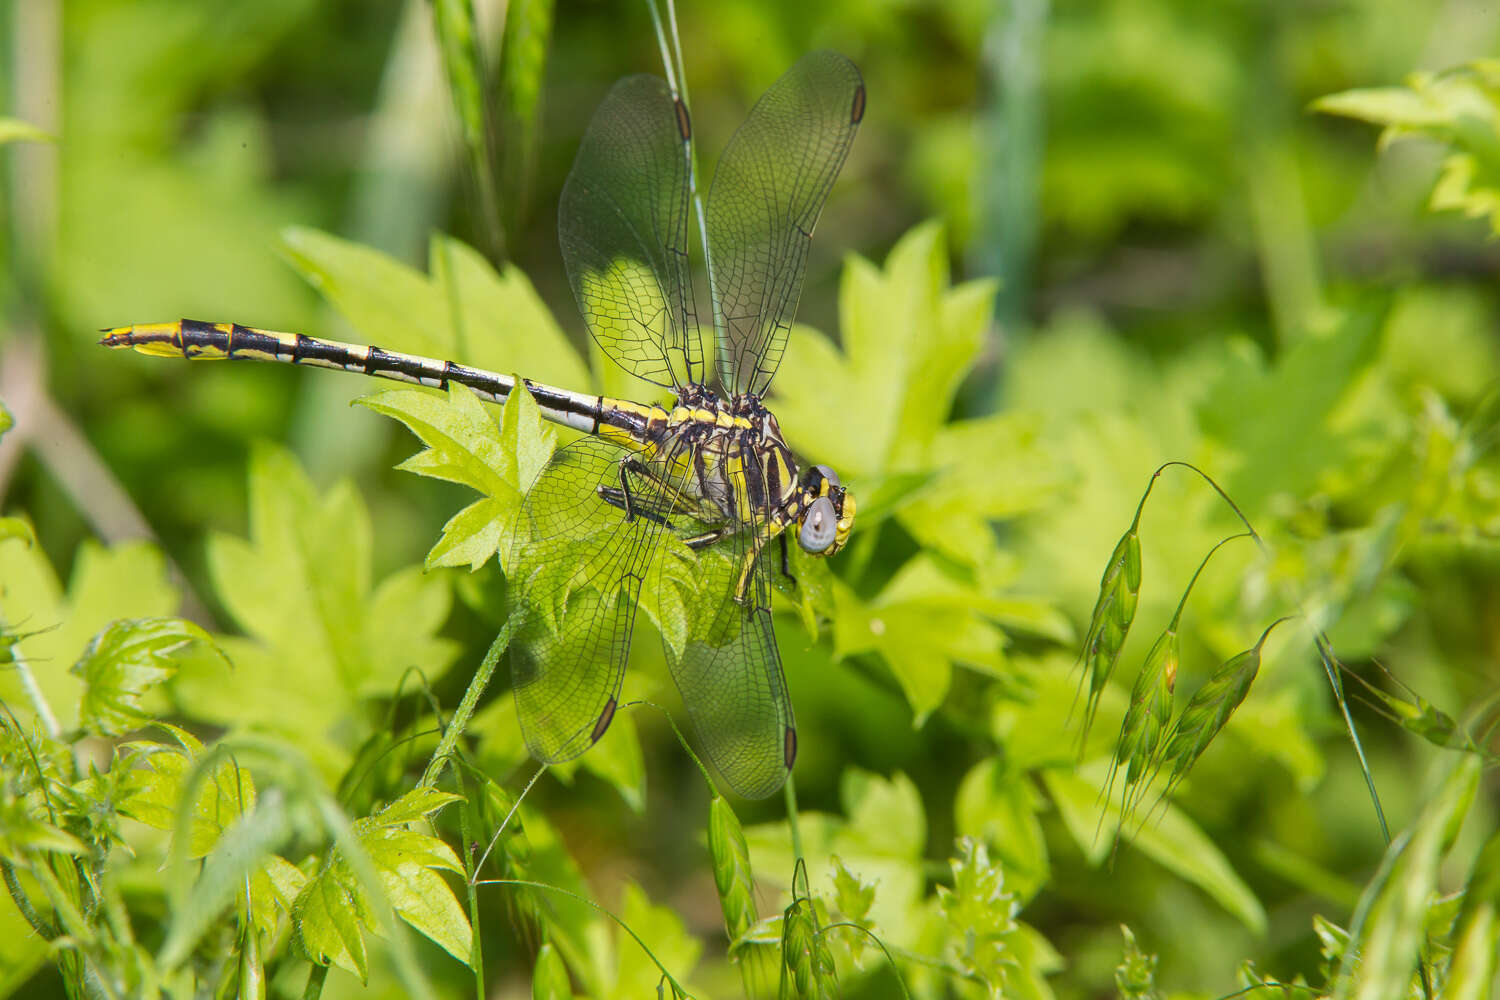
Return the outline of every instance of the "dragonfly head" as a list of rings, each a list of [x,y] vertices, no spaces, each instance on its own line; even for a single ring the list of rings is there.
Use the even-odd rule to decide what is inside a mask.
[[[802,512],[798,521],[798,543],[810,555],[823,557],[830,556],[843,547],[851,531],[855,513],[855,500],[841,484],[835,472],[826,465],[816,465],[809,468],[802,477]]]

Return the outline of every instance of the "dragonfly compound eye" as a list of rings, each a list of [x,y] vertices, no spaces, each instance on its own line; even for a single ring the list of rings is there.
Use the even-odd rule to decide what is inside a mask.
[[[827,482],[830,487],[837,487],[841,486],[841,482],[835,471],[827,465],[820,464],[813,467],[815,472],[819,474]]]
[[[831,500],[825,496],[813,501],[802,518],[799,526],[798,539],[800,546],[810,554],[819,555],[828,554],[837,537],[837,516]]]

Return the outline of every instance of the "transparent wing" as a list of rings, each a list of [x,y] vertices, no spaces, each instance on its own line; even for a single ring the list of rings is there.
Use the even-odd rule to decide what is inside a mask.
[[[718,370],[725,392],[765,394],[780,361],[801,289],[810,237],[828,194],[848,152],[864,110],[865,94],[861,76],[852,63],[837,53],[822,51],[805,56],[766,91],[730,142],[715,173],[706,211],[711,288],[718,308]]]
[[[702,749],[731,787],[746,798],[762,798],[773,794],[784,782],[796,755],[795,723],[772,624],[769,555],[757,557],[751,566],[745,604],[735,598],[741,575],[752,554],[755,529],[743,525],[739,532],[698,553],[690,585],[697,599],[687,602],[685,637],[679,650],[670,639],[665,642],[666,656]]]
[[[555,763],[576,757],[603,736],[616,710],[641,589],[667,521],[669,487],[648,466],[654,456],[634,454],[597,438],[583,438],[557,451],[532,486],[523,502],[509,564],[514,609],[524,612],[523,624],[511,646],[512,672],[519,719],[528,748],[540,761]],[[634,516],[628,519],[621,499],[628,495]]]
[[[687,114],[659,78],[642,75],[625,78],[614,86],[592,118],[562,192],[559,211],[559,239],[565,265],[577,301],[591,333],[607,356],[631,374],[669,388],[704,379],[691,292],[687,235],[689,212],[687,162],[690,127]]]

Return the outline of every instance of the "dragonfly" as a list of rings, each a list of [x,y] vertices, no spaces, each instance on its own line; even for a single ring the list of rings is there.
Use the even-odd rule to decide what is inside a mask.
[[[794,583],[788,560],[788,535],[810,556],[829,557],[845,545],[854,524],[855,499],[828,465],[800,468],[764,400],[784,353],[801,291],[812,233],[865,112],[865,87],[856,66],[837,52],[821,51],[804,56],[763,94],[725,148],[698,218],[713,309],[712,333],[700,332],[691,282],[689,233],[695,205],[691,120],[686,105],[662,78],[639,74],[616,83],[591,119],[560,197],[559,238],[565,269],[590,335],[614,365],[672,395],[670,407],[581,393],[460,364],[367,346],[225,323],[186,320],[105,329],[102,345],[158,356],[281,362],[342,370],[440,389],[460,384],[490,402],[503,403],[520,384],[548,420],[584,433],[555,451],[522,500],[505,567],[518,628],[508,651],[520,727],[532,756],[547,764],[572,760],[602,739],[617,711],[637,617],[643,606],[658,625],[666,660],[702,748],[731,788],[749,798],[767,797],[783,785],[797,754],[796,726],[772,622],[773,573]]]

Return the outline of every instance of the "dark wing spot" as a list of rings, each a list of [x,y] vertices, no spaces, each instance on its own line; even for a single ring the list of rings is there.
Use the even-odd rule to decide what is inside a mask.
[[[866,93],[865,88],[862,84],[856,88],[853,99],[851,110],[851,123],[855,124],[859,124],[862,120],[865,110],[866,102]]]
[[[605,733],[611,723],[617,707],[617,700],[612,696],[607,702],[591,733],[590,741],[595,744]]]

